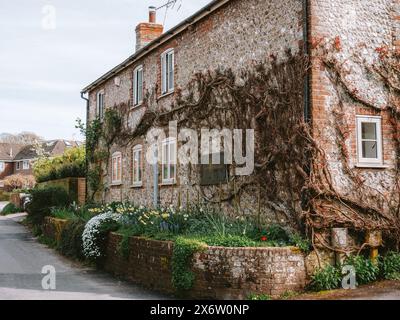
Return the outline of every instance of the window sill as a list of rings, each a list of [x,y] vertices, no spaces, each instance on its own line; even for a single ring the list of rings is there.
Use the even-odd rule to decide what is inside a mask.
[[[357,163],[356,165],[355,163],[355,168],[362,168],[369,169],[367,168],[374,169],[386,169],[390,167],[388,165],[380,164],[362,163]]]
[[[141,183],[136,183],[138,184],[133,184],[129,187],[132,189],[136,189],[143,188],[143,184]]]
[[[177,184],[178,183],[174,180],[172,181],[164,181],[160,184],[160,188],[161,187],[173,186]]]
[[[159,100],[163,98],[167,97],[174,94],[174,90],[171,91],[166,93],[165,93],[161,95],[157,98]]]
[[[123,185],[123,183],[121,182],[115,182],[111,184],[110,187],[118,187]]]
[[[129,109],[134,110],[139,109],[144,105],[142,101],[140,104],[135,105],[131,106],[131,108]]]

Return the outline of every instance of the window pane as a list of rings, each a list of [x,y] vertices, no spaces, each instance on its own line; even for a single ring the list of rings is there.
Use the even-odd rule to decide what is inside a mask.
[[[377,139],[377,136],[376,123],[364,123],[366,122],[362,123],[362,139],[375,140]]]
[[[167,62],[167,58],[166,55],[162,55],[162,60],[161,64],[162,68],[162,93],[165,93],[167,90],[167,70],[166,66]]]
[[[168,77],[168,89],[172,90],[174,87],[174,73],[173,68],[174,70],[173,61],[174,61],[173,57],[173,53],[172,53],[168,55],[168,72],[169,70]]]
[[[377,159],[378,157],[377,146],[377,142],[371,141],[363,141],[362,144],[362,150],[363,158],[370,158]]]
[[[138,72],[138,102],[139,104],[142,100],[143,86],[143,71],[141,68]]]

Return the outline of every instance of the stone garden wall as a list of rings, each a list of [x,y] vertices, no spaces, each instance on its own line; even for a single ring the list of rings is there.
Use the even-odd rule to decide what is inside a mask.
[[[208,247],[206,251],[194,255],[192,269],[196,278],[193,288],[184,297],[199,299],[244,299],[250,294],[266,294],[274,296],[278,296],[288,291],[298,291],[304,289],[306,282],[306,274],[304,256],[298,249],[289,247],[281,248],[240,248]],[[118,250],[122,237],[112,232],[109,239],[105,267],[107,271],[153,290],[169,293],[175,293],[171,283],[172,274],[171,263],[173,251],[173,243],[169,242],[149,240],[141,238],[131,238],[129,259],[122,257]]]
[[[302,291],[306,284],[306,271],[304,254],[296,248],[292,247],[276,248],[242,248],[208,247],[205,251],[194,255],[192,262],[192,271],[195,275],[195,281],[191,290],[185,294],[185,298],[202,299],[245,299],[250,294],[265,294],[273,296],[278,296],[289,291]],[[107,272],[149,289],[172,295],[176,293],[172,285],[172,259],[174,246],[174,242],[150,240],[138,237],[131,237],[129,247],[129,257],[123,257],[120,251],[121,236],[115,233],[110,233],[106,249],[106,256],[103,267]],[[53,218],[47,217],[42,228],[44,236],[52,240],[58,240],[67,221]]]

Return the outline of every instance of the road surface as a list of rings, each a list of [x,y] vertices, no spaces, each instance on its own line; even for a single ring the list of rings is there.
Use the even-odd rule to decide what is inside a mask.
[[[59,256],[56,252],[38,243],[27,230],[26,228],[17,222],[23,219],[23,214],[4,217],[0,216],[0,300],[37,300],[116,300],[127,299],[131,300],[164,299],[161,295],[154,294],[136,286],[122,282],[108,275],[89,268],[83,267]],[[42,290],[42,280],[44,276],[41,272],[43,267],[48,265],[54,267],[56,271],[56,290]],[[0,211],[4,204],[0,202]]]

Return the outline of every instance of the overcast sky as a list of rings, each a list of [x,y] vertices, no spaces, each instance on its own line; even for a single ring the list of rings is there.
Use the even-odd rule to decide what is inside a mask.
[[[67,139],[81,139],[79,132],[75,127],[76,118],[85,119],[85,102],[80,99],[80,90],[132,54],[135,47],[135,28],[137,24],[148,20],[148,5],[160,6],[167,0],[8,0],[0,0],[0,133],[15,133],[23,131],[32,131],[48,139],[62,138]],[[169,29],[207,4],[211,0],[178,0],[178,5],[173,9],[168,10],[165,26]],[[158,22],[164,22],[165,10],[159,10],[158,15]]]

